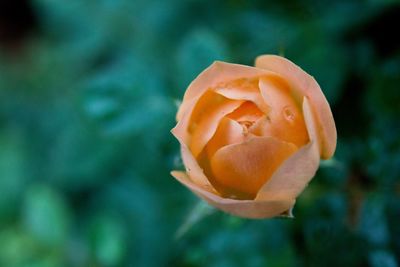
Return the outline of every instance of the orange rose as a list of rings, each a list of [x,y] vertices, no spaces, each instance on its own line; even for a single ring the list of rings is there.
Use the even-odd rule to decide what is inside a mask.
[[[277,216],[291,211],[297,196],[301,193],[318,169],[320,158],[327,159],[333,155],[336,145],[336,130],[330,107],[319,86],[313,78],[289,60],[275,55],[261,55],[256,60],[255,67],[219,62],[215,62],[198,76],[188,87],[177,115],[177,124],[172,132],[181,144],[181,152],[186,171],[173,171],[172,175],[179,181],[210,204],[224,211],[238,216],[252,218],[263,218]]]

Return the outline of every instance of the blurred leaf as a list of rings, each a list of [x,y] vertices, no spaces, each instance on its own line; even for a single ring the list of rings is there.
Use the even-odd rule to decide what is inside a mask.
[[[13,267],[22,266],[26,264],[32,260],[37,253],[39,248],[31,236],[24,232],[17,229],[7,228],[0,231],[0,265]]]
[[[63,197],[56,191],[44,185],[36,185],[31,186],[25,197],[23,211],[23,220],[25,228],[39,241],[46,245],[53,246],[61,246],[66,242],[68,237],[71,218],[71,215]]]
[[[91,234],[91,241],[94,255],[98,262],[103,266],[120,266],[125,255],[127,249],[125,240],[126,236],[124,232],[124,225],[115,218],[99,217],[93,222]]]

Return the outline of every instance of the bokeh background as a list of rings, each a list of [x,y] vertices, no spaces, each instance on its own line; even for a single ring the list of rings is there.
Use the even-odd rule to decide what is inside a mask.
[[[0,2],[0,267],[125,266],[220,266],[352,266],[397,267],[400,261],[400,47],[399,29],[400,6],[398,1],[384,0],[344,1],[321,1],[167,0],[16,0]],[[338,130],[338,146],[335,159],[323,163],[315,178],[298,200],[294,210],[295,219],[248,220],[236,218],[208,208],[169,175],[169,170],[181,168],[178,143],[170,134],[178,102],[190,81],[215,59],[251,65],[255,57],[264,53],[283,54],[316,77],[331,104]]]

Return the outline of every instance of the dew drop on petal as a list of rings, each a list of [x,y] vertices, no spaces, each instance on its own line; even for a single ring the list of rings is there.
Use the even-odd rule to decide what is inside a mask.
[[[292,122],[295,120],[295,116],[293,111],[292,110],[290,106],[285,106],[282,111],[284,117],[287,121]]]

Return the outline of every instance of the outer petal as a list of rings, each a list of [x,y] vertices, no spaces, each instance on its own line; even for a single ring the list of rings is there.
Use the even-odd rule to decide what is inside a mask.
[[[274,172],[281,164],[285,160],[296,151],[297,147],[290,143],[285,142],[273,137],[255,137],[250,138],[246,141],[241,143],[228,145],[218,150],[211,159],[211,165],[212,171],[217,182],[225,189],[224,194],[231,194],[239,196],[243,194],[249,196],[245,198],[254,198],[262,185],[269,179]]]
[[[185,144],[189,144],[189,136],[188,129],[190,117],[191,113],[190,115],[188,112],[183,115],[183,116],[178,122],[175,127],[171,130],[171,132],[180,142]]]
[[[186,174],[185,172],[174,171],[170,173],[180,182],[187,187],[194,193],[206,201],[211,205],[226,212],[240,217],[257,219],[258,218],[268,218],[280,215],[291,208],[294,204],[295,200],[281,199],[264,199],[260,201],[248,200],[238,200],[223,198],[218,195],[208,191],[200,187],[196,184],[192,182]]]
[[[202,169],[196,160],[186,144],[187,132],[184,128],[180,126],[188,121],[189,116],[186,114],[185,116],[171,132],[175,137],[179,141],[181,149],[181,154],[184,165],[186,168],[186,170],[190,176],[192,181],[204,188],[209,188],[210,192],[211,191],[217,192],[216,191],[211,184],[205,175]]]
[[[187,173],[191,180],[199,186],[208,190],[209,191],[213,192],[217,192],[211,184],[208,179],[204,174],[203,169],[201,168],[196,160],[186,145],[181,141],[179,141],[181,146],[181,151],[182,159],[186,168]]]
[[[198,99],[209,89],[215,86],[219,83],[237,79],[240,78],[254,78],[258,76],[263,75],[270,73],[269,71],[248,66],[217,61],[216,61],[199,75],[189,86],[185,93],[182,103],[178,111],[177,116],[177,120],[180,121],[185,113],[190,113]]]
[[[261,188],[257,195],[256,200],[270,199],[272,198],[294,200],[304,189],[315,174],[319,165],[319,152],[317,144],[318,142],[317,130],[313,114],[307,98],[304,98],[303,103],[303,111],[306,124],[310,139],[310,143],[300,149],[286,160],[282,164],[272,176],[270,180]]]
[[[336,146],[337,133],[333,117],[329,105],[318,84],[313,77],[309,75],[299,67],[290,61],[282,57],[273,55],[262,55],[257,58],[255,64],[256,67],[265,69],[276,73],[284,77],[296,93],[309,98],[312,108],[315,112],[317,132],[321,137],[319,141],[321,156],[324,160],[330,158],[334,153]]]

